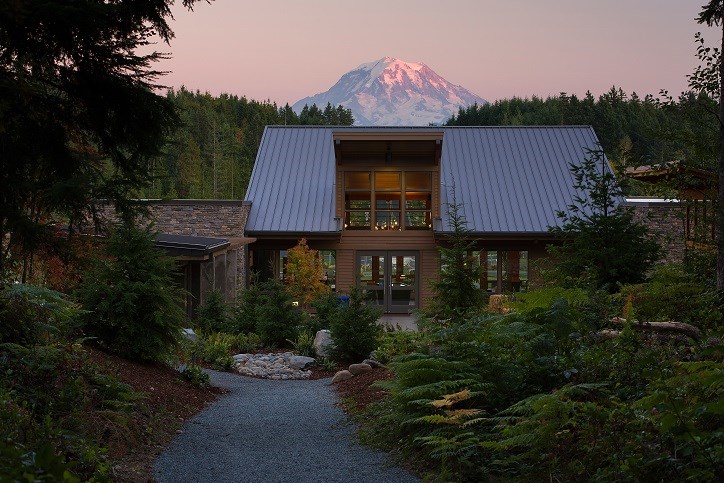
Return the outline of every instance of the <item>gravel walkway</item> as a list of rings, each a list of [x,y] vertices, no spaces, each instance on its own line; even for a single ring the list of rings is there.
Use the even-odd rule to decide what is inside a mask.
[[[212,384],[227,388],[230,392],[187,423],[171,445],[155,462],[154,474],[158,482],[287,482],[415,482],[419,480],[400,468],[392,466],[389,458],[384,454],[360,445],[355,440],[355,428],[347,422],[344,414],[335,404],[336,398],[328,379],[312,381],[281,381],[257,379],[211,371]]]

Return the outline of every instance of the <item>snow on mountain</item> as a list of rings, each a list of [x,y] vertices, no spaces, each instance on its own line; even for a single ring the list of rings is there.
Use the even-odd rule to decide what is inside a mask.
[[[486,100],[462,87],[448,82],[423,63],[412,63],[389,57],[385,57],[377,61],[363,64],[342,76],[337,83],[325,92],[301,99],[292,106],[297,113],[306,105],[315,104],[322,109],[329,103],[335,106],[340,104],[352,111],[357,125],[416,125],[441,124],[457,112],[459,107],[466,107],[475,104],[487,104]]]

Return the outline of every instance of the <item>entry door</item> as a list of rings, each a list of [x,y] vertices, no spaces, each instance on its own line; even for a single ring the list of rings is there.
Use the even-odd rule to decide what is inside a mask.
[[[358,252],[357,259],[357,278],[358,288],[365,292],[367,302],[380,308],[387,313],[409,313],[418,307],[418,279],[417,274],[418,252],[406,251],[376,251],[374,252]]]

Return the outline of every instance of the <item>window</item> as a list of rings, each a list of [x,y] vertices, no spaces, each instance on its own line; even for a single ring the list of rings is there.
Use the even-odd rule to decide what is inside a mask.
[[[491,250],[489,251],[473,251],[471,254],[477,265],[482,267],[480,281],[478,287],[492,293],[499,293],[518,292],[527,290],[528,284],[528,251],[501,251]]]
[[[345,230],[426,230],[431,228],[432,190],[432,172],[367,171],[361,172],[345,172]]]
[[[330,287],[332,291],[336,291],[336,254],[335,250],[319,250],[318,252],[322,261],[324,273],[323,278],[324,282]]]

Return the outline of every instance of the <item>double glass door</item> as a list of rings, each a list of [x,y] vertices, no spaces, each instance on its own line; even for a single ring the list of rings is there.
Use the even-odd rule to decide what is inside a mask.
[[[419,283],[417,275],[418,252],[404,251],[357,252],[357,284],[359,289],[364,291],[366,299],[369,303],[382,309],[387,313],[409,313],[418,307],[418,289]]]

